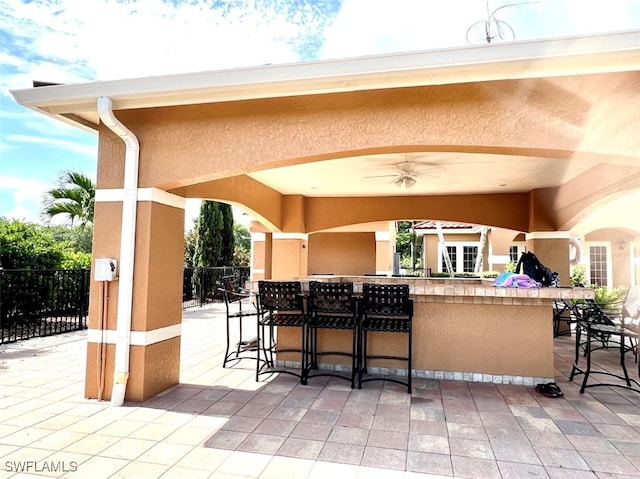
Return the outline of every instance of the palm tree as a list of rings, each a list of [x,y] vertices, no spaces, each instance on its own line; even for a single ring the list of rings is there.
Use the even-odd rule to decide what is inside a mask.
[[[44,209],[43,214],[46,218],[50,219],[60,214],[65,214],[69,216],[72,226],[76,221],[82,226],[93,223],[94,215],[95,184],[89,177],[82,173],[74,171],[65,171],[60,176],[57,187],[47,191],[44,196]]]

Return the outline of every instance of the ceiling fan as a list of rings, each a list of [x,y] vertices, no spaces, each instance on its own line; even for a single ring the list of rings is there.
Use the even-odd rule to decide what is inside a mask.
[[[401,188],[409,189],[416,184],[418,176],[425,176],[421,171],[416,170],[416,163],[406,160],[396,164],[394,168],[396,172],[395,174],[381,175],[363,177],[366,179],[375,178],[383,178],[390,177],[394,179],[390,182]]]

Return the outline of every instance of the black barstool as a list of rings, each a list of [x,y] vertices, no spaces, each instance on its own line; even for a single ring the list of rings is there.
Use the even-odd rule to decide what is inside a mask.
[[[359,331],[360,341],[360,361],[358,379],[358,389],[364,382],[384,380],[407,386],[407,391],[410,395],[412,391],[412,331],[413,301],[409,296],[409,286],[405,284],[380,284],[364,283],[362,299],[360,304],[361,314]],[[369,355],[368,350],[368,336],[370,332],[407,334],[407,356],[379,355]],[[363,377],[368,373],[367,369],[369,359],[381,359],[401,361],[407,364],[407,381],[389,377]]]
[[[307,337],[306,348],[309,355],[309,359],[305,373],[307,379],[320,376],[334,376],[349,381],[354,389],[357,372],[357,328],[358,322],[357,301],[353,294],[353,282],[326,282],[310,281],[309,286],[309,294],[307,302]],[[336,330],[351,331],[352,345],[350,351],[320,351],[318,347],[318,334],[319,330]],[[349,377],[341,374],[336,370],[318,369],[318,356],[342,356],[349,357],[351,361],[351,369]]]
[[[224,288],[219,289],[223,296],[225,302],[226,312],[226,348],[223,363],[225,369],[230,361],[238,361],[244,359],[250,359],[254,360],[258,358],[258,351],[257,338],[254,336],[250,338],[245,338],[243,334],[243,320],[246,318],[256,318],[258,315],[258,311],[255,305],[250,302],[251,294],[247,289],[239,287],[237,283],[237,279],[233,276],[226,276],[222,278]],[[238,329],[235,346],[231,350],[232,339],[231,341],[231,321],[236,321]]]
[[[258,281],[258,308],[260,312],[257,323],[257,339],[259,351],[265,356],[261,362],[259,355],[256,367],[256,382],[261,374],[284,373],[299,377],[302,384],[306,384],[305,374],[306,364],[306,353],[305,349],[306,339],[306,318],[301,287],[301,283],[297,281]],[[299,349],[282,349],[277,346],[276,335],[277,328],[294,328],[300,330],[301,338],[301,344]],[[274,355],[291,352],[299,353],[301,358],[299,371],[288,369],[282,365],[278,369],[274,360]]]

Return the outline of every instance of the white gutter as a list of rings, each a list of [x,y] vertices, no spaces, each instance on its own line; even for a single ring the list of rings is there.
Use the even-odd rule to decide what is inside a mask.
[[[114,378],[111,400],[111,406],[123,406],[127,382],[129,374],[129,359],[131,339],[132,295],[137,202],[139,150],[139,143],[135,135],[122,124],[114,115],[111,98],[106,97],[97,97],[97,109],[102,123],[122,139],[126,146],[124,172],[121,238],[117,315]]]

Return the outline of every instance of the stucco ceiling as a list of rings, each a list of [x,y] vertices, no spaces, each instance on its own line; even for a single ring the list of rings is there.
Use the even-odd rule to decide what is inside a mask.
[[[534,189],[560,186],[595,165],[592,161],[506,155],[443,152],[405,153],[362,156],[323,161],[273,169],[249,174],[252,178],[284,194],[299,194],[310,197],[355,196],[369,196],[389,194],[416,195],[474,194],[526,192]],[[398,177],[397,164],[406,161],[414,163],[417,174],[415,185],[408,189],[396,186],[393,181]]]

